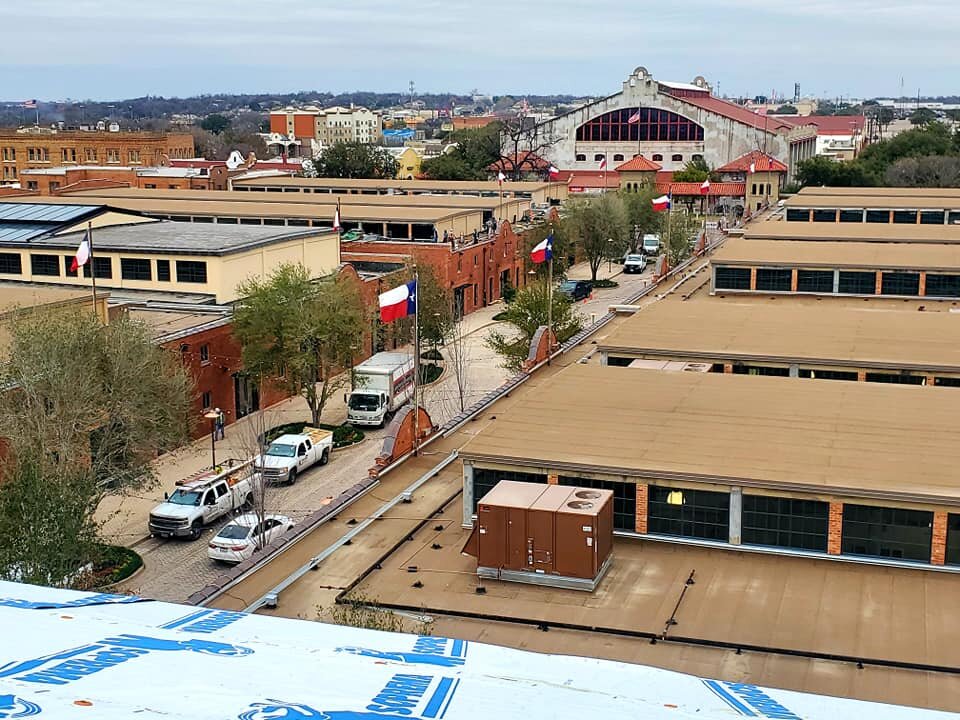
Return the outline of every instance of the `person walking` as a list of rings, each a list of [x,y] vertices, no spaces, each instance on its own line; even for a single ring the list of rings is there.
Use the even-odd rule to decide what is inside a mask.
[[[225,436],[225,416],[224,411],[218,408],[218,412],[217,417],[215,423],[215,427],[216,435],[217,439],[223,440]]]

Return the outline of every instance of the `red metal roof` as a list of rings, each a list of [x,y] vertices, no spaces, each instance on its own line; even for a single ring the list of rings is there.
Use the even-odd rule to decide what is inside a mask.
[[[642,155],[637,155],[630,160],[616,167],[614,171],[621,172],[656,172],[661,170],[662,166],[646,158]]]
[[[566,179],[568,187],[571,192],[576,192],[578,188],[597,188],[614,189],[618,188],[620,184],[619,175],[616,171],[610,171],[606,173],[602,171],[564,171],[560,173],[562,178],[564,174],[569,173],[568,179]]]
[[[669,193],[674,196],[701,196],[701,182],[675,182],[673,183],[656,183],[656,192],[661,193]],[[724,182],[717,182],[710,185],[708,196],[745,196],[746,183]]]
[[[793,127],[793,125],[782,118],[759,115],[739,105],[714,97],[686,97],[678,98],[679,101],[693,105],[707,111],[712,112],[758,129],[766,129],[771,132],[780,129]]]
[[[717,169],[716,171],[722,173],[750,172],[750,165],[754,163],[755,171],[764,172],[770,171],[775,172],[787,172],[788,169],[786,165],[778,160],[758,150],[754,150],[736,159]]]
[[[861,115],[847,116],[822,116],[812,115],[804,119],[809,123],[817,126],[817,131],[819,135],[852,135],[856,131],[862,133],[865,126],[865,116]]]

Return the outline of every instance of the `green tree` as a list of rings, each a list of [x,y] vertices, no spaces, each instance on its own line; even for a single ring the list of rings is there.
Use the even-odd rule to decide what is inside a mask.
[[[400,164],[385,148],[358,142],[338,142],[324,149],[313,161],[319,177],[372,179],[381,178],[395,178]]]
[[[630,246],[630,235],[626,210],[623,202],[619,195],[612,193],[606,193],[596,197],[568,202],[563,220],[564,231],[570,238],[575,238],[587,259],[591,272],[591,279],[596,282],[598,269],[604,260],[622,257]]]
[[[258,377],[282,387],[289,393],[303,395],[309,407],[313,424],[318,424],[326,403],[335,392],[349,383],[349,373],[340,372],[352,366],[366,323],[362,302],[357,288],[347,280],[333,279],[313,281],[305,267],[296,263],[279,266],[268,279],[253,278],[241,283],[237,290],[241,298],[234,307],[234,333],[240,343],[245,366]]]
[[[417,293],[419,330],[421,349],[425,346],[430,346],[435,352],[439,345],[443,344],[449,332],[454,320],[453,316],[452,293],[440,283],[432,266],[422,263],[418,268],[418,289]]]
[[[673,181],[678,182],[702,182],[708,178],[714,181],[718,181],[719,177],[709,166],[703,158],[696,158],[686,163],[683,169],[675,172],[673,176]]]
[[[200,123],[201,128],[216,135],[219,135],[226,131],[231,125],[231,120],[223,114],[216,113],[206,116]]]
[[[6,391],[0,395],[0,431],[10,449],[0,482],[0,576],[39,584],[76,585],[82,581],[77,569],[97,560],[98,540],[94,512],[105,494],[148,486],[155,480],[152,463],[158,449],[174,448],[187,438],[192,384],[178,358],[155,345],[148,327],[123,315],[104,326],[92,312],[37,311],[20,314],[10,321],[3,380]]]
[[[921,126],[926,125],[937,120],[937,116],[935,112],[928,108],[917,108],[909,117],[910,123],[915,126]]]
[[[690,256],[698,235],[702,227],[699,221],[692,215],[682,212],[673,212],[671,216],[666,231],[663,236],[663,246],[671,267],[674,267]]]
[[[514,299],[503,312],[503,321],[509,325],[509,331],[505,333],[495,329],[487,336],[486,345],[501,357],[501,363],[504,368],[515,372],[520,370],[528,355],[532,339],[538,328],[547,324],[549,307],[547,286],[544,281],[517,291]],[[583,327],[583,321],[571,302],[564,294],[554,291],[552,295],[552,321],[554,333],[561,344],[578,332]]]
[[[774,114],[781,115],[795,115],[799,114],[798,109],[792,105],[789,104],[778,107],[774,112]]]
[[[636,250],[638,239],[644,234],[661,234],[665,214],[654,211],[652,201],[658,194],[655,187],[651,185],[638,192],[621,192],[621,198],[625,209],[630,232],[630,251]]]
[[[438,180],[485,180],[489,175],[489,166],[500,158],[500,123],[495,122],[481,128],[460,130],[451,134],[448,140],[456,146],[437,157],[425,160],[422,165],[422,172],[428,178]]]
[[[461,181],[486,179],[487,171],[482,172],[473,167],[456,151],[442,154],[436,157],[424,160],[421,166],[421,173],[428,178],[435,180],[450,180]]]

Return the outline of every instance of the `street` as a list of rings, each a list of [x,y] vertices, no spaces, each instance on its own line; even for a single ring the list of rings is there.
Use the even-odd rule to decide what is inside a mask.
[[[222,574],[226,567],[207,558],[207,543],[227,521],[221,521],[206,529],[199,541],[146,539],[146,518],[151,508],[162,500],[163,492],[171,490],[175,481],[209,465],[210,438],[197,441],[157,462],[161,484],[147,493],[106,498],[99,513],[104,523],[103,535],[112,541],[131,545],[143,558],[145,569],[122,585],[123,590],[159,600],[181,601]],[[327,467],[315,466],[302,474],[295,485],[268,488],[265,512],[285,514],[298,523],[365,476],[381,449],[384,429],[366,429],[366,439],[358,445],[334,451]],[[499,366],[499,359],[483,342],[495,322],[491,318],[504,308],[499,303],[468,315],[463,322],[462,381],[464,404],[469,405],[504,382],[510,374]],[[619,287],[595,290],[590,298],[576,305],[586,325],[605,313],[609,305],[637,292],[651,279],[651,266],[643,274],[619,275],[619,265],[612,268]],[[437,426],[460,412],[460,391],[453,368],[448,367],[438,381],[424,388],[424,404]],[[225,439],[216,444],[218,457],[249,457],[251,426],[245,419],[227,427]],[[304,400],[294,398],[264,411],[262,423],[268,427],[310,417]],[[341,397],[333,398],[323,414],[326,423],[342,423],[347,415]],[[568,276],[574,279],[589,279],[589,269],[582,265],[573,268]],[[608,277],[607,264],[602,265],[600,277]],[[444,355],[449,358],[449,348],[444,348]]]

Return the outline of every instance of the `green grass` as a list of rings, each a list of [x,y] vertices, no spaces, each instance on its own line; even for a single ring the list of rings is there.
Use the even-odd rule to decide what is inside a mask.
[[[619,287],[619,283],[615,281],[607,279],[599,279],[592,283],[593,288],[614,288]]]
[[[335,426],[321,423],[318,428],[333,431],[334,448],[340,448],[355,444],[363,440],[365,436],[363,431],[347,423]],[[305,428],[312,425],[308,422],[296,422],[277,426],[267,431],[266,436],[266,444],[285,434],[301,434]]]

